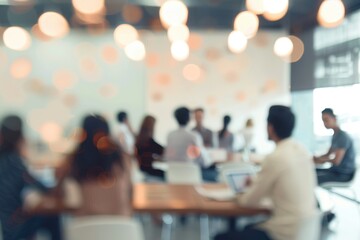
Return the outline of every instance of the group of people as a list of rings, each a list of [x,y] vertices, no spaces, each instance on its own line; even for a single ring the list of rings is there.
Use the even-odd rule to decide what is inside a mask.
[[[146,116],[136,137],[128,121],[126,113],[122,112],[118,114],[119,125],[115,137],[111,134],[108,123],[101,115],[89,115],[85,117],[82,125],[83,133],[74,151],[57,173],[58,181],[57,187],[49,189],[31,176],[26,165],[24,150],[26,143],[23,133],[23,124],[18,116],[8,116],[3,119],[0,129],[0,221],[3,230],[4,240],[28,239],[39,229],[46,229],[51,233],[52,239],[62,239],[59,216],[42,216],[30,214],[25,207],[30,200],[34,201],[34,192],[39,194],[37,206],[51,197],[57,201],[62,201],[66,192],[63,185],[70,179],[80,197],[74,215],[114,215],[131,216],[131,193],[132,189],[131,172],[132,156],[136,156],[141,170],[163,178],[164,172],[152,168],[152,162],[160,158],[170,162],[194,162],[201,165],[204,179],[213,180],[216,171],[205,148],[214,145],[214,134],[203,126],[203,109],[195,109],[194,114],[197,125],[193,130],[187,129],[191,116],[191,111],[185,107],[175,109],[174,115],[179,127],[168,135],[166,148],[162,147],[154,139],[155,117]],[[216,236],[216,240],[247,239],[269,239],[278,240],[293,239],[299,220],[311,215],[316,209],[314,190],[317,181],[321,183],[328,181],[349,181],[355,173],[355,154],[352,140],[338,125],[336,116],[330,108],[321,112],[325,127],[334,130],[332,145],[328,153],[319,157],[312,157],[303,146],[291,138],[295,123],[295,117],[290,108],[285,106],[271,106],[267,120],[268,138],[276,143],[276,149],[264,160],[261,171],[255,181],[248,181],[249,190],[238,197],[238,201],[244,206],[256,207],[266,198],[271,198],[274,207],[272,216],[264,223],[246,228],[242,231],[227,232]],[[231,134],[226,130],[231,118],[224,117],[224,127],[219,133],[219,145],[224,146],[231,141]],[[319,171],[316,179],[314,163],[330,162],[334,165],[330,169]]]

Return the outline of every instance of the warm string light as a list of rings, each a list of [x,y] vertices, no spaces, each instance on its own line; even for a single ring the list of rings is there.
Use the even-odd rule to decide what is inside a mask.
[[[41,32],[47,36],[53,38],[59,38],[63,37],[70,31],[68,22],[67,21],[61,14],[54,12],[46,12],[41,15],[38,20],[38,25]]]
[[[3,34],[3,39],[5,46],[13,50],[21,51],[25,50],[29,48],[31,44],[31,37],[29,33],[24,29],[20,27],[14,26],[6,29]]]
[[[240,53],[244,51],[246,49],[247,45],[247,41],[248,41],[246,37],[242,32],[238,31],[234,31],[232,32],[231,32],[228,38],[228,47],[231,52],[236,53]]]
[[[317,17],[317,19],[320,25],[324,27],[330,28],[339,26],[343,21],[345,16],[345,7],[342,1],[340,0],[324,0],[320,6]]]

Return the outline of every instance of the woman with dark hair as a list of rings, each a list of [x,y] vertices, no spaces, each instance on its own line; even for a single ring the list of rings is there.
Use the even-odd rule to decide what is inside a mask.
[[[153,139],[154,129],[155,123],[156,121],[154,117],[150,116],[146,116],[143,120],[140,130],[139,134],[136,140],[137,155],[137,159],[141,170],[142,171],[148,174],[159,177],[164,178],[164,172],[153,168],[152,164],[157,158],[163,154],[164,148]]]
[[[77,215],[114,215],[131,216],[132,212],[131,207],[131,195],[130,164],[129,160],[124,158],[120,148],[111,138],[108,124],[104,118],[98,115],[89,115],[84,119],[83,126],[83,139],[79,144],[73,155],[70,168],[71,176],[79,183],[82,197],[82,203],[80,208],[77,212]]]
[[[48,217],[36,216],[30,217],[26,214],[25,207],[31,193],[38,192],[44,193],[48,190],[30,175],[23,161],[23,151],[25,143],[22,128],[23,125],[21,119],[17,116],[7,116],[2,121],[0,129],[0,220],[3,231],[4,240],[14,240],[26,238],[30,238],[40,229],[48,230],[52,239],[61,239],[60,222],[58,216]]]
[[[230,132],[229,133],[228,127],[231,121],[231,117],[227,115],[223,117],[223,126],[222,131],[221,129],[218,136],[219,140],[219,148],[225,149],[229,152],[233,152],[234,139],[234,135]]]

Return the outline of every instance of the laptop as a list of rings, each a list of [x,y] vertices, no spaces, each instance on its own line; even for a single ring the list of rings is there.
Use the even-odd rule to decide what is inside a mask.
[[[254,173],[254,172],[249,169],[239,169],[237,170],[230,170],[224,173],[226,182],[227,184],[234,194],[237,194],[242,193],[246,191],[246,187],[247,179],[255,174]]]

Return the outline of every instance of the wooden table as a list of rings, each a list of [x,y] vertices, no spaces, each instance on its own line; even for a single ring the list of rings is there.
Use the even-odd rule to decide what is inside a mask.
[[[198,194],[193,185],[180,185],[157,183],[143,183],[134,185],[133,204],[134,211],[140,213],[165,213],[188,214],[203,214],[215,216],[251,216],[263,214],[270,214],[269,209],[263,208],[257,208],[241,207],[234,201],[216,201],[208,199]],[[215,188],[223,188],[224,184],[205,184],[204,187]]]

